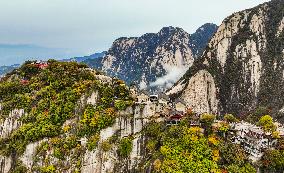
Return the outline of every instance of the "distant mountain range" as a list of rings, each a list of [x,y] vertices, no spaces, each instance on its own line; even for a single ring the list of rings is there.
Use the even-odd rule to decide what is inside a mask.
[[[106,51],[104,51],[100,53],[95,53],[91,55],[87,56],[80,57],[76,57],[68,59],[64,59],[61,61],[65,61],[67,62],[72,61],[81,62],[88,61],[98,58],[103,57],[106,53]]]
[[[157,33],[147,33],[140,37],[125,38],[125,37],[115,40],[112,46],[104,56],[96,59],[83,61],[92,67],[103,71],[111,76],[115,76],[125,81],[129,84],[134,83],[138,88],[153,91],[161,91],[172,86],[186,71],[193,63],[198,56],[201,55],[208,42],[217,29],[217,25],[208,23],[202,26],[194,33],[190,35],[187,32],[180,28],[170,27],[165,27]]]
[[[70,57],[71,55],[69,57],[68,53],[65,54],[63,49],[58,49],[46,48],[37,46],[29,45],[12,45],[0,44],[0,51],[1,63],[3,61],[14,62],[19,62],[19,59],[24,59],[33,60],[54,58],[59,59],[61,56],[61,58]],[[60,61],[71,61],[82,62],[87,60],[87,59],[91,60],[99,57],[103,57],[104,56],[106,52],[100,52],[102,53],[97,53],[87,56],[81,57],[67,58]],[[12,65],[8,65],[0,66],[0,76],[1,76],[11,71],[20,66],[20,64],[16,64]],[[29,58],[26,57],[31,57]]]
[[[10,72],[16,68],[17,68],[21,65],[19,64],[13,64],[15,65],[7,66],[0,66],[0,77],[5,74]]]
[[[125,38],[125,37],[115,40],[111,48],[106,52],[96,53],[89,56],[69,58],[64,59],[61,61],[72,61],[83,62],[94,68],[104,71],[109,75],[114,76],[126,81],[128,85],[134,83],[139,89],[156,90],[162,91],[172,86],[186,71],[193,63],[196,57],[201,55],[208,42],[217,29],[217,25],[208,23],[201,26],[194,34],[189,34],[180,28],[170,27],[165,27],[157,33],[148,33],[140,37]],[[63,55],[61,49],[51,49],[28,45],[0,45],[0,57],[9,58],[12,60],[16,57],[60,57],[64,58],[67,55]],[[0,66],[0,76],[18,67],[18,65],[13,65],[11,66]]]

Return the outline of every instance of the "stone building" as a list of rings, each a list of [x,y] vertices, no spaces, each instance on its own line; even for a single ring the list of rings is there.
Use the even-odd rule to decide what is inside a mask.
[[[136,102],[139,103],[144,103],[150,101],[150,98],[147,92],[146,91],[142,91],[141,93],[137,95]]]
[[[273,148],[277,143],[277,139],[273,139],[271,133],[267,133],[262,130],[262,128],[252,124],[243,121],[239,123],[234,123],[230,124],[231,128],[231,132],[233,136],[231,139],[233,143],[240,144],[249,155],[250,159],[254,161],[258,161],[262,156],[265,149]]]

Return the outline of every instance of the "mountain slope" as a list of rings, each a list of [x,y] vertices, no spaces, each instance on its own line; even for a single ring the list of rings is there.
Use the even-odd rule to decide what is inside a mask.
[[[212,37],[213,34],[217,31],[218,27],[217,25],[210,23],[206,23],[197,29],[196,32],[190,35],[190,47],[192,50],[194,55],[200,56],[202,54],[208,43]]]
[[[243,149],[238,145],[234,145],[230,141],[217,138],[217,134],[207,134],[199,127],[190,126],[191,119],[184,119],[182,124],[169,126],[165,121],[164,116],[170,107],[164,102],[152,102],[134,103],[132,94],[123,81],[103,75],[99,72],[91,69],[84,65],[73,62],[58,62],[50,59],[49,61],[40,63],[29,61],[0,80],[0,173],[39,173],[59,173],[63,172],[102,173],[118,172],[123,173],[166,172],[213,172],[219,172],[228,166],[233,165],[235,169],[248,170],[243,172],[256,172]],[[229,157],[234,159],[224,161],[218,161]],[[194,116],[192,111],[189,115]],[[214,118],[213,114],[208,116]]]
[[[93,151],[97,146],[100,139],[100,131],[115,124],[116,119],[120,116],[119,112],[132,105],[132,99],[129,94],[129,91],[121,80],[111,78],[91,69],[84,65],[73,62],[58,62],[50,59],[47,63],[38,63],[30,61],[25,63],[19,68],[8,74],[0,80],[0,169],[0,173],[17,172],[56,172],[86,172],[91,172],[99,169],[97,165],[102,164]],[[89,159],[99,160],[91,165]],[[104,132],[101,136],[105,137],[112,134]]]
[[[260,5],[254,8],[235,13],[224,20],[220,27],[210,41],[203,55],[186,73],[175,85],[168,93],[175,97],[183,98],[188,103],[186,104],[199,112],[228,112],[242,115],[258,107],[263,106],[273,110],[274,115],[282,112],[284,104],[284,87],[283,66],[284,32],[283,34],[284,22],[283,14],[284,8],[284,2],[280,0],[272,0],[271,2]]]
[[[162,90],[169,87],[185,72],[187,68],[191,66],[197,54],[202,51],[210,37],[215,31],[216,26],[212,24],[208,24],[200,28],[196,34],[192,36],[180,28],[168,27],[163,28],[162,30],[155,34],[151,32],[140,37],[126,38],[120,38],[115,41],[104,57],[92,61],[87,62],[88,65],[101,70],[112,76],[116,76],[124,80],[129,84],[134,83],[141,89]],[[204,38],[200,35],[204,33]]]
[[[73,58],[60,60],[60,61],[67,62],[81,62],[86,61],[86,64],[89,60],[90,61],[94,59],[99,58],[104,56],[106,52],[102,52],[100,53],[95,53],[91,55],[87,56],[79,57],[75,57]],[[12,71],[20,66],[19,64],[13,64],[15,65],[0,66],[0,76],[2,76]],[[18,54],[19,57],[24,56],[25,53],[22,52]],[[1,44],[0,46],[1,48]],[[32,47],[31,49],[33,49]],[[36,50],[35,51],[36,53]]]

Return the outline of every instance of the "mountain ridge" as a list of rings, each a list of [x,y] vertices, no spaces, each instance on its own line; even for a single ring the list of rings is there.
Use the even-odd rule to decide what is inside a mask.
[[[130,85],[134,80],[137,87],[141,89],[148,89],[154,91],[161,91],[173,84],[177,78],[181,77],[187,68],[191,66],[198,53],[201,52],[208,40],[215,31],[217,26],[213,24],[203,24],[204,31],[199,28],[198,32],[208,32],[203,38],[197,33],[192,37],[196,39],[196,41],[191,43],[191,35],[186,32],[181,28],[175,27],[164,27],[157,33],[149,33],[145,34],[140,37],[122,37],[115,40],[113,44],[104,57],[102,57],[87,63],[91,67],[104,71],[107,75],[115,76],[124,80]],[[196,55],[193,52],[191,48],[194,48]],[[201,46],[198,44],[205,44]],[[171,79],[167,76],[171,76]]]
[[[186,73],[175,85],[168,93],[175,97],[184,98],[189,106],[200,112],[229,113],[233,113],[241,116],[250,112],[259,107],[265,107],[272,109],[274,116],[280,116],[282,108],[284,104],[282,97],[283,79],[282,75],[283,71],[282,59],[283,55],[283,24],[283,13],[284,5],[283,1],[274,0],[270,2],[262,4],[256,7],[235,13],[224,20],[210,41],[202,56]]]
[[[105,51],[98,53],[96,53],[89,55],[81,57],[75,57],[66,59],[62,59],[58,61],[67,62],[75,62],[73,61],[77,62],[82,63],[80,62],[86,61],[86,62],[91,60],[94,59],[99,58],[104,56],[106,52]],[[0,66],[0,76],[2,76],[8,73],[13,71],[15,69],[21,66],[19,65],[21,64],[14,64],[12,65],[8,65]],[[33,45],[28,45],[26,45],[31,47],[29,48],[33,48]],[[8,47],[11,47],[9,46],[5,45]],[[14,45],[11,46],[14,47]],[[20,47],[22,46],[21,44]],[[14,48],[17,49],[19,48]],[[1,48],[1,44],[0,46]]]

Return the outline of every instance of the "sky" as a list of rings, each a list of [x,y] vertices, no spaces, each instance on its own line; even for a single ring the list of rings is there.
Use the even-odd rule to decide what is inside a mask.
[[[88,55],[97,52],[108,50],[112,43],[115,39],[123,36],[127,37],[144,35],[144,33],[157,32],[164,26],[171,26],[180,27],[192,34],[197,28],[205,23],[213,23],[220,25],[223,19],[233,13],[242,10],[253,7],[269,0],[170,0],[0,0],[0,46],[4,44],[15,45],[34,45],[50,49],[64,50],[67,56]],[[6,56],[0,57],[0,64],[12,64],[21,61],[27,57],[19,57]]]

